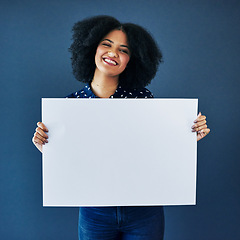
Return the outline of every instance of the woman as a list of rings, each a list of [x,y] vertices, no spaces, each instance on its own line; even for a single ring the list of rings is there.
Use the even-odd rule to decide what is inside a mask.
[[[72,55],[72,62],[73,72],[77,80],[87,83],[87,85],[81,90],[71,94],[66,97],[73,98],[153,98],[152,93],[144,87],[151,82],[155,75],[159,64],[162,60],[162,55],[157,45],[151,36],[146,30],[139,26],[132,23],[122,24],[113,17],[105,16],[99,16],[86,19],[75,24],[73,28],[73,42],[70,48]],[[151,207],[81,207],[79,213],[79,239],[83,240],[88,239],[130,239],[142,240],[157,239],[163,239],[164,229],[164,215],[162,206],[154,206]],[[47,128],[43,123],[39,122],[32,140],[36,147],[42,152],[42,145],[48,142]],[[197,133],[197,141],[206,136],[211,130],[207,128],[206,121],[206,117],[199,113],[192,127],[192,131]]]

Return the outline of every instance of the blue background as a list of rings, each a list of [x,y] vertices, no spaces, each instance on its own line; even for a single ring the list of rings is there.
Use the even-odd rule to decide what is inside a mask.
[[[208,137],[198,143],[197,206],[185,206],[165,207],[166,221],[165,240],[201,240],[205,239],[228,240],[240,239],[239,221],[240,217],[240,200],[239,125],[240,113],[239,109],[240,99],[239,95],[240,87],[239,79],[240,67],[240,2],[232,0],[191,0],[167,1],[147,0],[121,0],[89,1],[59,0],[23,1],[0,1],[0,73],[1,113],[0,190],[0,238],[10,240],[77,239],[78,208],[42,207],[41,153],[35,148],[31,141],[37,121],[41,120],[41,111],[40,98],[45,97],[63,97],[72,92],[80,89],[83,85],[75,80],[71,72],[70,55],[68,51],[71,41],[71,28],[75,22],[89,16],[104,14],[112,15],[124,22],[134,22],[147,28],[156,39],[164,55],[164,63],[160,66],[157,76],[149,87],[156,97],[199,97],[199,110],[206,114],[211,132]]]

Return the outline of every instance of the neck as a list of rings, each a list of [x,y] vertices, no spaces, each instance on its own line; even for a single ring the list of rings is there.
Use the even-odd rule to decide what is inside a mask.
[[[117,76],[111,77],[113,76],[107,76],[101,73],[102,72],[95,71],[95,73],[93,79],[91,83],[91,88],[94,94],[99,97],[102,98],[108,98],[113,94],[114,94],[116,90],[118,85],[118,81],[119,77]]]

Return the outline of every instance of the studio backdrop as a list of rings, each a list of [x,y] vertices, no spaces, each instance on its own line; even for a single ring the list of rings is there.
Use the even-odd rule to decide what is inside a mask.
[[[28,0],[18,1],[0,1],[0,60],[1,123],[0,180],[0,239],[7,240],[77,239],[78,207],[43,207],[42,196],[42,169],[41,154],[34,146],[31,141],[37,122],[41,120],[41,98],[62,98],[82,88],[83,84],[74,79],[71,67],[69,48],[71,41],[71,30],[74,23],[87,17],[98,15],[111,15],[123,22],[132,22],[147,28],[156,40],[163,54],[163,61],[155,78],[147,88],[153,93],[155,98],[199,98],[199,110],[207,117],[210,134],[198,143],[197,184],[197,206],[174,206],[165,207],[165,240],[236,240],[240,239],[239,219],[240,215],[239,133],[240,77],[240,2],[232,0],[204,1],[193,0],[173,1],[153,0],[149,1],[137,0],[107,1],[90,0],[32,1]]]

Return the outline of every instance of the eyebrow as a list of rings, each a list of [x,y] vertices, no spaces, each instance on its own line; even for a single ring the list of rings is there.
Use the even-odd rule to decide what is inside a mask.
[[[109,39],[104,39],[101,41],[105,41],[106,40],[110,42],[111,43],[115,43]],[[130,48],[126,45],[120,45],[121,47],[125,47],[129,49]]]

